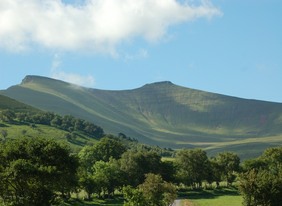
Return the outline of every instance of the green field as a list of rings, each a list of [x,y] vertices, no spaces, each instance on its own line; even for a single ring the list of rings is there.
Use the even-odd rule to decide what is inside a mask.
[[[97,139],[91,138],[81,133],[76,132],[72,134],[72,138],[68,138],[69,132],[54,127],[38,124],[34,124],[36,125],[31,126],[27,124],[13,124],[5,123],[0,121],[0,132],[2,131],[6,131],[8,135],[7,135],[6,139],[14,139],[19,138],[24,136],[27,137],[33,137],[52,138],[56,140],[57,141],[68,144],[74,152],[79,151],[84,145],[89,144],[97,142]],[[0,138],[3,138],[1,134],[1,132],[0,134]]]
[[[222,189],[209,190],[197,191],[190,191],[186,193],[182,193],[183,196],[181,201],[181,205],[184,206],[238,206],[242,205],[242,201],[243,201],[242,197],[238,192],[236,189],[231,189],[226,188]]]

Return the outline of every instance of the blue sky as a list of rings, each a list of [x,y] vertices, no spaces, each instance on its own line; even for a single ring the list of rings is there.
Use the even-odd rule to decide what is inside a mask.
[[[245,98],[282,102],[282,0],[184,0],[178,1],[172,0],[50,0],[0,0],[0,89],[5,89],[12,85],[19,84],[26,75],[39,75],[55,78],[93,88],[114,90],[133,89],[148,83],[167,80],[181,86]]]

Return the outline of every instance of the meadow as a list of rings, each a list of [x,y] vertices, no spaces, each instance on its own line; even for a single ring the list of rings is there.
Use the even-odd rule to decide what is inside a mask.
[[[181,203],[180,201],[181,206],[238,206],[242,205],[242,204],[243,199],[236,188],[225,188],[221,189],[208,190],[196,191],[190,191],[182,193],[181,194]]]

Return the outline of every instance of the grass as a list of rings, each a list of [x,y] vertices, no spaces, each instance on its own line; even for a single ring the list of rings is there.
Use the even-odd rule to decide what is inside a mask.
[[[243,201],[242,197],[238,192],[236,188],[224,188],[222,189],[208,190],[194,191],[182,192],[181,194],[182,198],[181,203],[184,206],[238,206],[242,205],[242,201]]]
[[[24,136],[27,137],[36,137],[49,138],[53,138],[62,143],[65,143],[71,146],[72,151],[76,152],[80,150],[81,148],[87,144],[95,143],[97,140],[89,137],[80,133],[75,133],[75,138],[67,138],[67,134],[69,134],[69,132],[53,127],[45,125],[36,124],[32,127],[28,124],[18,124],[12,123],[14,124],[5,123],[0,121],[0,132],[3,130],[7,131],[7,139],[14,139],[19,138]],[[0,134],[0,138],[2,138],[1,132]]]

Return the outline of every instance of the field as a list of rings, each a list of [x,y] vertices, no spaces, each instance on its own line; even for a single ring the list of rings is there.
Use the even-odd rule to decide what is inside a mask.
[[[39,124],[35,124],[32,126],[28,124],[13,124],[5,123],[0,121],[0,138],[4,138],[1,134],[3,130],[7,132],[7,139],[14,139],[25,136],[26,137],[36,137],[51,138],[55,139],[60,142],[64,143],[70,146],[73,151],[78,151],[84,146],[87,144],[95,143],[97,140],[93,138],[88,137],[88,136],[78,132],[74,133],[71,137],[67,137],[70,133],[66,131],[53,127]]]
[[[222,189],[218,190],[216,189],[214,190],[193,191],[192,191],[181,193],[181,199],[182,199],[180,203],[181,206],[238,206],[242,205],[242,201],[243,201],[242,197],[238,192],[236,189]]]

